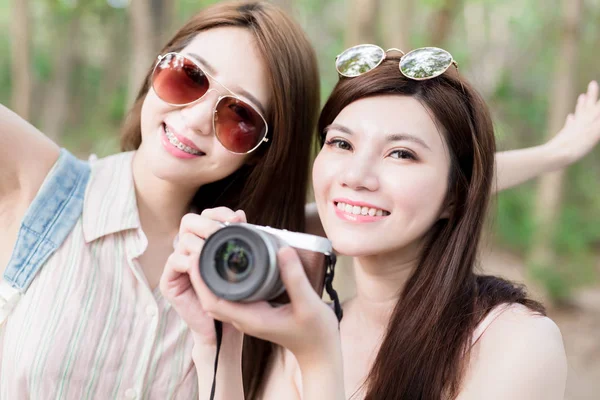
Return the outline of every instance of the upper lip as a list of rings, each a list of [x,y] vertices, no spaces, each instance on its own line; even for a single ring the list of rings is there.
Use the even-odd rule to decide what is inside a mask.
[[[182,143],[186,145],[192,149],[199,152],[204,153],[204,151],[199,148],[193,142],[193,141],[180,134],[176,128],[173,128],[173,126],[165,122],[165,124],[170,132]]]
[[[365,207],[377,209],[381,209],[383,211],[389,211],[381,207],[365,202],[360,201],[356,201],[345,198],[337,198],[333,199],[334,204],[335,203],[344,203],[353,206]]]

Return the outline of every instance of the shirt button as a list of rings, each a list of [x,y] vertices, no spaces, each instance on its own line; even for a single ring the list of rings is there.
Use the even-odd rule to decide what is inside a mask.
[[[155,316],[157,312],[155,308],[151,306],[147,306],[149,307],[146,307],[146,314],[151,317],[153,317]]]
[[[131,388],[128,388],[125,393],[125,397],[128,399],[134,399],[137,397],[137,393],[135,389]]]

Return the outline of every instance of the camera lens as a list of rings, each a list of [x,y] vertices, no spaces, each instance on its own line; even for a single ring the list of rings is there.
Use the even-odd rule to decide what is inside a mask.
[[[234,283],[239,282],[247,278],[250,274],[254,266],[252,253],[249,246],[245,241],[238,239],[229,239],[221,244],[217,249],[214,256],[214,260],[217,272],[226,281]]]

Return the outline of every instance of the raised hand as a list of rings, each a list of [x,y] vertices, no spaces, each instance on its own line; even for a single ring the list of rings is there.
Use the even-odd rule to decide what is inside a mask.
[[[600,102],[598,100],[599,87],[597,81],[592,81],[588,86],[587,92],[579,95],[576,106],[575,111],[567,116],[564,127],[546,144],[554,151],[558,152],[563,155],[565,166],[575,162],[583,157],[587,154],[597,145],[600,140]]]

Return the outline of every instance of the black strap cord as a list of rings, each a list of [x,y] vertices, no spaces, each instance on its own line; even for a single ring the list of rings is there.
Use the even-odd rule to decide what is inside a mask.
[[[334,304],[334,311],[338,321],[342,321],[341,320],[343,316],[343,312],[337,291],[333,287],[333,282],[335,271],[335,267],[337,258],[335,253],[326,254],[327,262],[326,268],[325,283],[325,288],[330,298]]]
[[[214,366],[214,373],[211,391],[210,400],[214,400],[215,392],[216,389],[217,371],[222,339],[222,332],[223,328],[222,326],[222,322],[215,319],[214,322],[216,337],[216,352]]]

